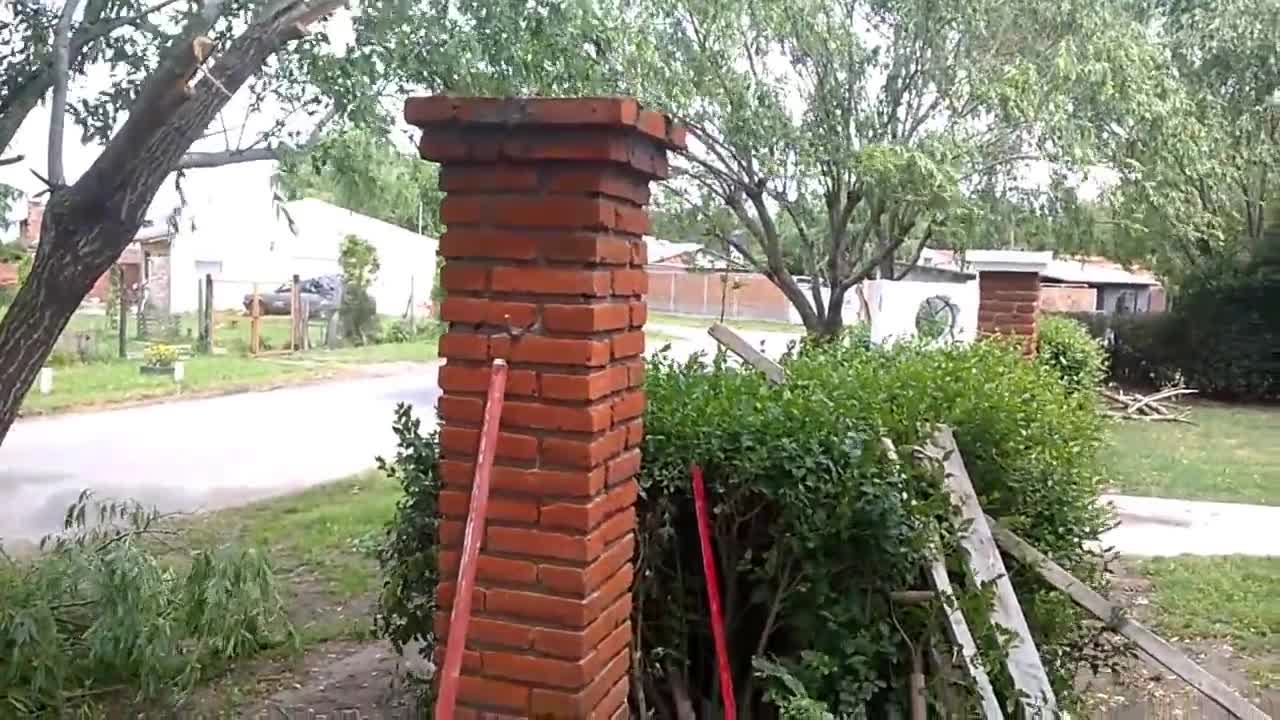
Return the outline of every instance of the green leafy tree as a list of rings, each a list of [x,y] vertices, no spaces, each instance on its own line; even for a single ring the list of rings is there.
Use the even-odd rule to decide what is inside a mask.
[[[1111,0],[1043,1],[817,0],[645,0],[641,2],[536,3],[556,24],[505,20],[516,2],[459,6],[454,47],[473,72],[457,74],[458,91],[485,90],[490,78],[545,93],[563,90],[631,93],[683,120],[691,134],[690,149],[677,160],[678,176],[665,187],[708,218],[706,225],[773,281],[795,306],[810,334],[833,335],[843,326],[843,297],[860,280],[912,265],[926,246],[963,247],[990,215],[985,188],[1036,185],[1028,170],[1035,161],[1070,170],[1091,159],[1092,131],[1075,106],[1074,97],[1104,94],[1109,67],[1146,41],[1142,26]],[[534,46],[577,48],[558,61],[519,52]],[[724,232],[722,210],[728,210],[735,231]],[[806,286],[797,279],[797,269],[816,280]]]
[[[343,292],[340,311],[344,335],[361,345],[367,343],[377,332],[377,313],[375,304],[369,290],[380,269],[380,265],[375,247],[366,240],[354,235],[348,235],[340,245],[339,262],[343,278]]]
[[[392,223],[409,230],[434,235],[440,233],[439,206],[442,195],[438,188],[437,166],[399,151],[386,136],[373,129],[354,128],[325,136],[304,152],[285,156],[277,180],[289,199],[313,197]]]
[[[1149,29],[1160,51],[1140,60],[1141,64],[1158,64],[1163,70],[1156,84],[1120,103],[1097,103],[1091,115],[1103,150],[1098,159],[1118,173],[1118,182],[1103,196],[1111,222],[1105,233],[1116,255],[1152,264],[1175,281],[1201,268],[1223,262],[1239,264],[1267,255],[1280,236],[1280,218],[1276,211],[1280,190],[1280,49],[1275,30],[1280,24],[1280,4],[1272,0],[1167,0],[1150,4]]]

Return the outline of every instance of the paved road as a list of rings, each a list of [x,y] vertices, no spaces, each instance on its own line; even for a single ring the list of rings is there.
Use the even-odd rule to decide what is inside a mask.
[[[58,528],[67,505],[86,487],[105,497],[132,498],[165,511],[209,509],[251,501],[358,472],[373,465],[375,455],[393,452],[395,440],[390,428],[394,408],[398,402],[411,402],[433,420],[438,389],[434,364],[389,377],[372,377],[263,392],[18,421],[0,449],[0,539],[33,539]]]

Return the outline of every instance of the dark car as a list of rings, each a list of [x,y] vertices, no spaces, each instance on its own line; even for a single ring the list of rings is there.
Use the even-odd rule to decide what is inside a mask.
[[[324,318],[336,311],[339,304],[339,296],[342,280],[340,275],[327,275],[299,281],[300,296],[304,305],[309,308],[310,316],[314,318]],[[284,284],[272,292],[258,294],[262,315],[289,315],[291,308],[291,284]],[[252,312],[253,294],[247,294],[244,299],[245,311]]]

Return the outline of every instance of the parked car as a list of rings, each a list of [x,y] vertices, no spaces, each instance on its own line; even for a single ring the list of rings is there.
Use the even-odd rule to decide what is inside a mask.
[[[342,279],[340,275],[329,275],[301,280],[299,284],[300,296],[304,304],[309,306],[311,318],[326,318],[338,309],[339,295]],[[283,284],[274,291],[259,294],[260,307],[263,315],[289,315],[291,311],[291,284]],[[243,302],[247,312],[252,312],[253,294],[246,294]]]

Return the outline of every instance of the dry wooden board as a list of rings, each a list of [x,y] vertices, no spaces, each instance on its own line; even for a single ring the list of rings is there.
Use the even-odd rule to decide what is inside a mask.
[[[926,570],[930,583],[937,595],[941,596],[947,621],[946,631],[950,640],[959,647],[966,668],[973,680],[982,706],[983,716],[989,720],[1003,720],[1003,714],[988,675],[980,657],[976,643],[955,598],[944,560],[937,550],[940,544],[936,537]],[[897,467],[899,457],[895,445],[889,438],[882,437],[880,441],[890,461]]]
[[[994,583],[995,595],[992,610],[992,620],[1012,632],[1015,639],[1008,651],[1006,666],[1016,689],[1020,692],[1026,718],[1055,718],[1059,716],[1055,696],[1009,577],[950,429],[942,426],[935,434],[925,452],[942,463],[945,474],[945,482],[954,505],[964,519],[970,521],[968,532],[960,538],[961,546],[969,556],[967,566],[976,587]]]
[[[726,326],[716,323],[709,328],[708,333],[721,344],[736,354],[749,364],[764,373],[770,381],[781,384],[786,377],[783,368],[777,363],[771,360]]]
[[[1243,720],[1269,720],[1269,716],[1240,696],[1234,690],[1142,625],[1126,616],[1122,608],[1110,601],[1070,574],[1024,540],[995,521],[988,518],[994,536],[1000,547],[1023,563],[1033,568],[1049,583],[1065,593],[1077,604],[1108,624],[1110,629],[1132,641],[1153,659],[1178,676],[1234,717]]]

